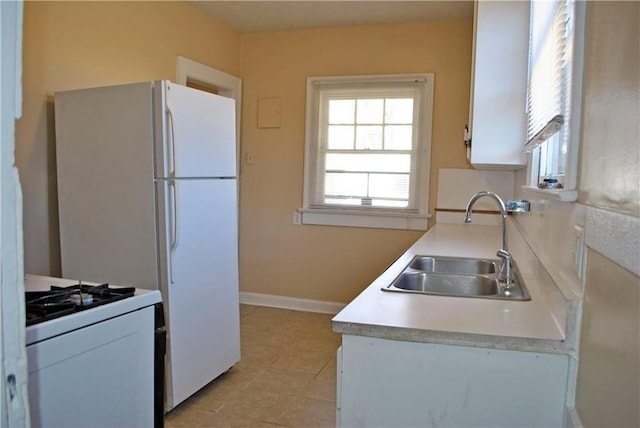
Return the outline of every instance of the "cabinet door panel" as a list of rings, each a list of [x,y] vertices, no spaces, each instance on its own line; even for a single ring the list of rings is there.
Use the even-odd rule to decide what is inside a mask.
[[[471,142],[470,161],[476,169],[518,169],[526,165],[523,150],[526,139],[526,98],[528,55],[529,2],[501,2],[482,0],[475,3],[474,38],[474,50],[470,114]]]
[[[389,340],[366,337],[343,335],[340,377],[339,424],[344,427],[375,426],[457,427],[466,426],[543,427],[562,426],[564,410],[568,368],[568,355],[548,354]]]

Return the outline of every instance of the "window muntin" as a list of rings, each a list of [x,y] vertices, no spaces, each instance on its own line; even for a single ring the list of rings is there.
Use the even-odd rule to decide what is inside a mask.
[[[316,219],[318,213],[347,213],[365,215],[405,215],[427,219],[428,181],[431,119],[433,96],[433,74],[417,75],[367,76],[320,78],[309,78],[307,100],[307,146],[305,162],[305,201],[303,212],[313,212]],[[353,226],[353,216],[348,224]],[[365,222],[370,228],[371,221]]]

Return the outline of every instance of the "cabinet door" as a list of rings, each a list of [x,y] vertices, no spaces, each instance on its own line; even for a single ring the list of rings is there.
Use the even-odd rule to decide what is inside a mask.
[[[568,355],[503,350],[390,340],[359,336],[343,335],[341,368],[338,372],[340,392],[338,426],[353,427],[562,427],[568,371]]]
[[[470,111],[471,145],[469,160],[474,167],[480,169],[519,169],[525,165],[525,157],[522,150],[526,140],[526,96],[528,57],[529,2],[515,1],[497,1],[480,0],[475,3],[474,28],[474,52],[472,76],[472,89]]]

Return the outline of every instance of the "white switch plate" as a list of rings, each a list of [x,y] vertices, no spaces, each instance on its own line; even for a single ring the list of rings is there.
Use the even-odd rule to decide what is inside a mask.
[[[301,225],[302,215],[303,214],[298,211],[294,211],[293,214],[293,224],[296,225]]]

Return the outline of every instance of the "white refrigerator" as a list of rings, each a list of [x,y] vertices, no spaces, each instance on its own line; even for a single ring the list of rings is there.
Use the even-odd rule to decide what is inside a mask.
[[[55,121],[57,176],[62,276],[71,279],[127,285],[148,289],[160,289],[163,299],[167,328],[165,411],[170,410],[238,362],[240,358],[238,263],[237,161],[235,131],[235,104],[234,100],[163,81],[150,82],[61,92],[55,93]]]

